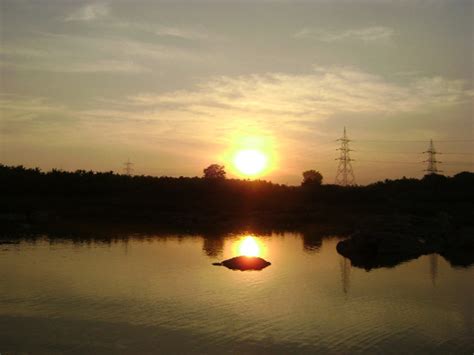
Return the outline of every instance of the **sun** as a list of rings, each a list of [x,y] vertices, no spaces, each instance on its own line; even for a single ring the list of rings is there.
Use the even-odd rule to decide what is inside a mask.
[[[234,165],[239,172],[245,175],[250,176],[256,175],[264,171],[268,164],[268,159],[266,155],[262,152],[258,150],[250,149],[245,150],[241,150],[236,153],[233,161]]]

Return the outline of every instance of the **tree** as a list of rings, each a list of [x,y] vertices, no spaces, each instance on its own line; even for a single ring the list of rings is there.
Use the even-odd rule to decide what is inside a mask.
[[[303,178],[302,185],[321,185],[322,183],[323,178],[322,174],[318,171],[313,170],[303,171]]]
[[[226,173],[223,165],[213,164],[212,164],[203,170],[204,176],[204,178],[209,179],[225,179],[226,175]]]

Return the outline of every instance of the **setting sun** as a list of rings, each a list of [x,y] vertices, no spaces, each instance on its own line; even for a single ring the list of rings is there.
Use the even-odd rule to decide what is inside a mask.
[[[268,163],[268,159],[266,155],[260,151],[256,150],[240,150],[235,156],[233,161],[235,166],[240,173],[250,176],[258,174],[262,172],[266,168]]]

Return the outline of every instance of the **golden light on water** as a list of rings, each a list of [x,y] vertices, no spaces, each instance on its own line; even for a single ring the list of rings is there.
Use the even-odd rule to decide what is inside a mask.
[[[239,255],[250,256],[255,256],[262,257],[265,252],[265,248],[262,242],[257,238],[251,235],[247,235],[237,241],[234,246],[234,255],[239,256]]]

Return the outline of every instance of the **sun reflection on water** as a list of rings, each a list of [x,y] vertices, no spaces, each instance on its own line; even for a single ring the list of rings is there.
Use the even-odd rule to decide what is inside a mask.
[[[262,242],[257,238],[251,235],[246,235],[237,241],[234,245],[234,255],[254,256],[261,257],[264,255],[265,248]]]

